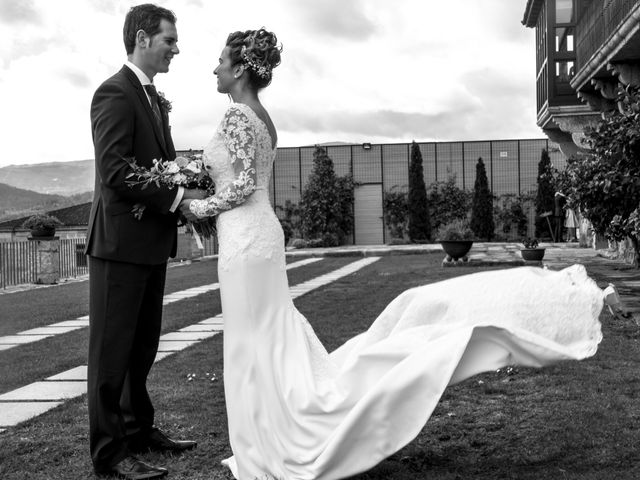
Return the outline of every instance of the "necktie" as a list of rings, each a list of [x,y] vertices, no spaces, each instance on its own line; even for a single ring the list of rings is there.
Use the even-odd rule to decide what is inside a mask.
[[[157,124],[161,133],[163,141],[164,143],[164,135],[162,118],[158,102],[158,94],[156,89],[154,85],[150,84],[144,86],[145,90],[150,97],[152,110]]]

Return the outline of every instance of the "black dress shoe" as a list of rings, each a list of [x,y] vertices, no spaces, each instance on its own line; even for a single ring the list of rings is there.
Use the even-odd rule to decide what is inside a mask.
[[[153,428],[145,438],[132,441],[129,445],[129,450],[135,453],[145,453],[150,451],[159,452],[172,452],[176,453],[196,448],[197,442],[189,440],[174,440],[170,438],[159,429]]]
[[[105,475],[114,476],[128,480],[132,480],[155,479],[163,477],[168,474],[168,470],[164,468],[151,465],[133,456],[128,456],[107,470],[96,471],[97,474],[103,476]]]

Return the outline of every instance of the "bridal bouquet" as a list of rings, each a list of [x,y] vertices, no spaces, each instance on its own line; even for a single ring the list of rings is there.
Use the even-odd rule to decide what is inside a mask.
[[[204,167],[202,155],[198,154],[179,156],[171,161],[153,160],[153,166],[149,168],[138,165],[134,159],[128,160],[134,172],[127,174],[127,182],[130,186],[141,185],[143,190],[151,184],[159,186],[176,187],[181,186],[189,189],[196,188],[205,190],[208,195],[213,195],[214,191],[213,181]],[[196,222],[188,222],[183,218],[184,224],[191,227],[198,235],[209,238],[215,235],[215,218],[209,217]],[[146,206],[139,204],[135,204],[132,212],[137,219],[141,219]],[[196,240],[202,249],[201,243],[196,235]]]

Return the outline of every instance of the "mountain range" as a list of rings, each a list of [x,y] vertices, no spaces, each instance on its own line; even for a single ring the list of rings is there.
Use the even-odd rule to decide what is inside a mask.
[[[58,162],[24,165],[12,165],[0,168],[0,221],[26,216],[36,211],[47,211],[87,202],[93,198],[94,178],[94,160],[80,160],[82,161]]]
[[[69,196],[94,190],[94,160],[79,160],[79,161],[59,162],[19,165],[11,165],[0,168],[0,183],[35,192],[46,194]]]

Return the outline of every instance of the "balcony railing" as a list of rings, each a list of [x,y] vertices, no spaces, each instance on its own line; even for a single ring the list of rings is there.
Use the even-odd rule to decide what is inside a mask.
[[[587,8],[582,14],[578,22],[577,31],[576,51],[577,55],[577,70],[581,69],[587,64],[589,60],[604,44],[611,35],[618,30],[620,26],[635,7],[640,4],[640,0],[593,0]]]

